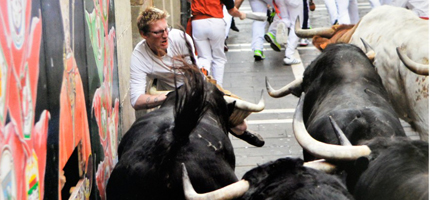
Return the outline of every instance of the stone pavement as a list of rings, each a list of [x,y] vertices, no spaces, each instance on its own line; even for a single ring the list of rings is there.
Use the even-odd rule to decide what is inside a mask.
[[[234,136],[230,136],[233,144],[236,157],[236,175],[240,179],[246,171],[266,162],[275,160],[282,157],[298,157],[302,158],[302,149],[296,141],[292,131],[292,119],[298,98],[291,96],[276,99],[269,96],[265,88],[265,77],[268,77],[273,88],[278,89],[292,81],[298,76],[301,76],[304,69],[320,52],[311,44],[306,47],[298,47],[296,54],[304,63],[292,66],[283,64],[285,50],[278,52],[273,51],[267,42],[264,46],[264,52],[266,59],[262,61],[255,62],[251,49],[252,31],[252,21],[247,19],[243,20],[236,18],[235,21],[240,32],[235,32],[231,30],[227,42],[229,49],[226,53],[228,62],[225,67],[224,83],[223,87],[244,99],[254,103],[258,102],[262,91],[265,100],[266,106],[262,112],[251,114],[248,118],[248,129],[258,133],[264,137],[266,143],[263,147],[259,148],[250,145]],[[323,0],[314,0],[316,6],[316,10],[309,13],[310,17],[310,23],[312,27],[325,27],[330,26],[329,17]],[[359,0],[359,13],[361,17],[371,10],[369,1]],[[240,8],[240,11],[251,12],[249,1],[245,1]],[[405,130],[411,132],[410,126],[405,124]]]

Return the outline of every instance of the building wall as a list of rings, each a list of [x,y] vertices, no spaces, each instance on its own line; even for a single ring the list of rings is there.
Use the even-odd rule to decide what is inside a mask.
[[[130,100],[129,88],[130,70],[130,61],[131,55],[133,48],[132,41],[132,34],[133,34],[131,21],[132,21],[131,11],[130,0],[115,0],[115,14],[116,18],[117,38],[117,43],[118,71],[119,77],[120,99],[120,107],[122,111],[121,116],[122,120],[121,129],[122,136],[130,127],[135,120],[135,114],[134,110],[131,105]]]

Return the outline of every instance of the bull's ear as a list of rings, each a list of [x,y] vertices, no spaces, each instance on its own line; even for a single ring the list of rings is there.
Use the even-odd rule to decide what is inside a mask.
[[[313,45],[317,48],[322,51],[322,50],[326,48],[326,47],[329,43],[329,39],[318,36],[314,36],[312,40]]]
[[[364,157],[360,157],[355,161],[354,165],[356,170],[361,172],[365,171],[368,167],[369,163],[370,162],[368,157],[362,156]]]

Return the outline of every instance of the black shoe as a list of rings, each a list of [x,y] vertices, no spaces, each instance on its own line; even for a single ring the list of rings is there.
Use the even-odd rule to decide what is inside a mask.
[[[234,131],[230,131],[231,134],[238,138],[243,140],[252,145],[258,147],[262,147],[265,143],[264,139],[258,134],[256,133],[252,133],[246,130],[242,135],[237,135],[232,132]]]
[[[239,32],[239,29],[236,27],[235,22],[233,17],[232,20],[230,28],[231,29],[234,31]]]

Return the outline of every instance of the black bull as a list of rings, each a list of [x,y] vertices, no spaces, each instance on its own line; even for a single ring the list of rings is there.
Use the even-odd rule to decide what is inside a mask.
[[[193,173],[191,178],[196,184],[196,190],[200,192],[211,191],[237,181],[234,171],[235,163],[235,157],[232,145],[227,134],[228,120],[235,104],[227,104],[223,97],[223,93],[213,85],[206,82],[198,71],[184,68],[186,80],[184,85],[175,91],[168,94],[167,98],[160,108],[147,114],[136,121],[122,139],[118,150],[119,160],[112,173],[107,186],[107,199],[184,199],[182,185],[182,179],[181,162],[185,164]]]
[[[367,140],[379,136],[387,137],[394,136],[405,136],[403,128],[388,100],[386,91],[383,86],[380,78],[371,62],[366,56],[363,51],[354,45],[346,44],[334,44],[328,46],[306,69],[303,76],[303,80],[294,85],[287,88],[279,89],[283,92],[276,91],[266,82],[270,96],[279,97],[291,93],[299,97],[302,92],[307,93],[304,102],[303,115],[303,119],[307,129],[313,138],[319,141],[332,144],[339,144],[339,142],[329,120],[330,115],[339,125],[353,145],[358,143],[361,140]],[[304,150],[304,161],[314,160],[316,158],[308,152]]]
[[[348,200],[353,198],[339,178],[333,175],[327,174],[319,170],[328,167],[322,162],[318,162],[304,163],[300,158],[281,158],[277,160],[263,164],[245,173],[242,180],[230,185],[215,191],[203,194],[198,194],[194,191],[191,183],[188,178],[188,174],[184,168],[184,189],[188,200],[226,200],[230,199],[245,200],[278,199],[301,200],[325,199],[336,200]]]
[[[348,133],[363,134],[353,143],[359,143],[358,139],[371,139],[365,141],[362,146],[340,146],[330,145],[316,141],[308,135],[295,135],[301,145],[308,144],[311,152],[336,164],[352,166],[348,171],[348,178],[354,180],[351,191],[356,199],[426,199],[428,195],[428,143],[421,141],[411,141],[406,138],[398,120],[385,99],[385,93],[380,80],[366,56],[361,50],[352,45],[337,44],[328,47],[326,51],[311,64],[305,73],[303,84],[296,86],[294,91],[298,93],[305,91],[309,93],[320,91],[330,94],[336,102],[332,103],[319,99],[312,99],[318,103],[308,100],[316,96],[324,97],[323,94],[300,99],[294,118],[294,132],[307,132],[303,120],[303,111],[307,110],[308,114],[305,120],[316,113],[311,108],[317,109],[319,104],[330,105],[332,109],[324,108],[327,114],[324,121],[315,121],[324,124],[321,129],[314,132],[323,134],[330,138],[337,138],[340,129],[338,125],[331,125],[330,115],[336,120],[348,120],[347,116],[350,113],[357,118],[349,121],[352,126],[343,126],[347,131],[354,127],[361,128]],[[353,199],[342,190],[342,186],[328,175],[323,175],[305,167],[297,160],[287,158],[264,164],[246,173],[241,181],[219,190],[203,194],[196,194],[187,179],[185,172],[184,184],[185,190],[190,199],[307,199]],[[330,77],[330,79],[315,81],[322,88],[316,91],[311,85],[313,79]],[[333,82],[342,83],[345,88],[341,89],[336,85],[330,88],[323,88]],[[376,127],[374,132],[371,128],[379,123],[383,123],[382,127]],[[340,91],[348,90],[352,98]],[[303,109],[305,100],[309,108]],[[294,92],[291,90],[279,92],[284,93]],[[337,139],[332,139],[333,143],[338,144]],[[402,137],[390,137],[397,134]],[[311,149],[315,146],[322,149]],[[330,198],[327,194],[333,194]],[[359,151],[354,154],[353,150]]]
[[[327,47],[319,57],[315,59],[305,71],[302,83],[295,86],[291,92],[296,94],[303,92],[295,113],[293,126],[297,141],[303,146],[305,159],[323,158],[337,164],[343,175],[346,175],[346,183],[350,192],[354,194],[355,199],[375,200],[380,199],[428,199],[428,143],[421,141],[412,141],[406,137],[402,127],[387,99],[386,92],[373,66],[362,51],[354,45],[346,44],[335,44]],[[337,144],[341,143],[347,146],[330,145],[325,143]]]

